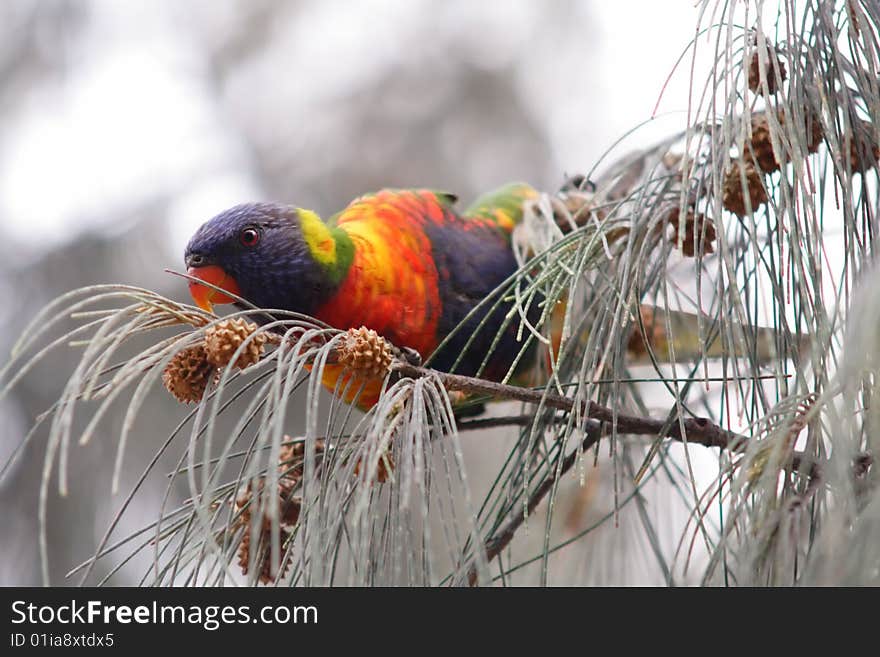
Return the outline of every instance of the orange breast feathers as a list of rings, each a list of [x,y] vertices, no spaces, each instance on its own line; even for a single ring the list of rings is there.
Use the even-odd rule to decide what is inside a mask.
[[[350,236],[354,246],[354,255],[350,269],[333,298],[316,312],[316,317],[337,328],[344,329],[366,326],[375,330],[398,346],[416,349],[425,357],[437,346],[437,326],[442,310],[438,286],[438,276],[429,239],[424,229],[426,222],[446,222],[447,212],[433,193],[426,191],[393,191],[387,190],[356,200],[338,216],[336,224]]]

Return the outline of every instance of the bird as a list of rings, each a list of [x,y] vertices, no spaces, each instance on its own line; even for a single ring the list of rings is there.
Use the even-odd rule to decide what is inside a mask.
[[[501,381],[517,361],[527,367],[530,359],[519,356],[523,346],[519,317],[509,321],[512,300],[493,298],[491,303],[482,303],[519,268],[512,247],[513,229],[522,221],[524,201],[537,198],[540,192],[526,183],[510,183],[481,196],[463,212],[456,212],[454,194],[426,189],[384,189],[360,196],[326,221],[313,211],[284,203],[258,202],[241,204],[221,212],[199,227],[188,243],[184,256],[191,295],[198,306],[210,312],[215,304],[232,303],[244,308],[236,296],[259,308],[287,311],[311,316],[338,330],[370,328],[399,348],[416,351],[437,370]],[[370,381],[349,387],[346,399],[367,410],[378,401],[382,382]],[[337,365],[326,365],[322,382],[332,391],[346,373]],[[532,321],[539,312],[535,302],[530,311]],[[199,283],[204,280],[224,292]]]

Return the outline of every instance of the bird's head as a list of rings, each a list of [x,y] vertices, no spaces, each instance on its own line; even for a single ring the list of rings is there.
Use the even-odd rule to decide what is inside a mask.
[[[332,292],[335,277],[331,275],[336,255],[336,243],[326,225],[312,212],[288,206],[268,203],[253,203],[236,206],[219,214],[201,226],[192,237],[184,253],[189,275],[216,286],[261,308],[272,308],[312,314],[318,304]],[[235,303],[235,299],[229,295],[191,280],[188,288],[197,305],[206,310],[212,310],[214,304]]]

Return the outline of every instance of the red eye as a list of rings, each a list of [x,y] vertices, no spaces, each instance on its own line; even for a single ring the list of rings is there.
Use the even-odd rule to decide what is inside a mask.
[[[240,241],[243,246],[248,247],[253,247],[257,245],[260,239],[260,232],[255,228],[245,228],[240,234]]]

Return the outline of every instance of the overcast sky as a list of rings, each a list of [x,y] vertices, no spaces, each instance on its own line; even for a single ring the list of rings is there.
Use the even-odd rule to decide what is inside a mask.
[[[229,3],[196,3],[114,2],[94,2],[83,33],[72,45],[67,75],[35,87],[11,115],[5,117],[5,138],[0,153],[0,219],[11,238],[32,248],[51,248],[101,221],[107,231],[125,223],[127,209],[164,191],[174,199],[167,217],[173,251],[180,251],[196,225],[227,206],[263,195],[250,170],[246,154],[211,95],[203,55],[207,42],[237,18]],[[458,30],[457,42],[482,67],[516,66],[517,77],[537,122],[544,126],[558,173],[586,170],[625,131],[650,118],[666,78],[693,34],[697,14],[691,3],[626,0],[615,2],[472,2],[434,3],[414,1],[371,0],[367,2],[309,2],[285,28],[293,31],[284,77],[297,79],[297,89],[308,88],[308,96],[290,94],[283,111],[293,126],[308,115],[310,103],[336,95],[407,56],[407,49],[418,46],[399,35],[420,33],[432,20]],[[686,60],[666,89],[659,126],[639,132],[632,144],[643,144],[684,126],[690,61]],[[570,13],[563,35],[542,28],[542,12]],[[266,76],[266,83],[277,83],[279,71],[260,71],[258,66],[252,76]]]

